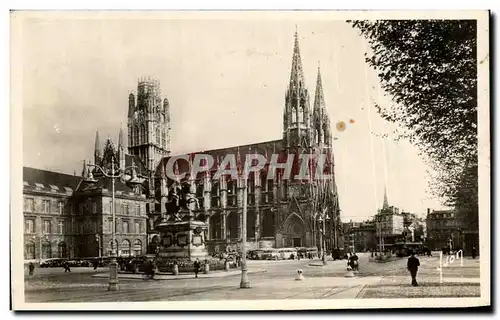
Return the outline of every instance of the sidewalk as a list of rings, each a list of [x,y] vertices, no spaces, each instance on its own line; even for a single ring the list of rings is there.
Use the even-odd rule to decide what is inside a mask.
[[[417,276],[418,287],[411,286],[411,278],[409,274],[401,275],[401,273],[396,275],[385,276],[376,284],[365,286],[357,298],[430,298],[459,297],[480,297],[480,289],[479,264],[478,260],[464,259],[462,267],[459,260],[453,264],[443,268],[443,275],[440,279],[439,264],[439,258],[435,259],[431,259],[422,261]]]
[[[198,274],[198,278],[219,278],[237,275],[241,275],[241,269],[225,271],[212,271],[207,274],[201,273]],[[166,274],[155,274],[154,280],[172,280],[191,279],[195,279],[194,273],[182,273],[178,275]],[[118,276],[119,279],[143,279],[143,274],[119,273]],[[247,270],[248,274],[266,272],[266,269],[256,268],[251,268]],[[104,273],[99,273],[92,276],[98,278],[109,278],[109,271]]]

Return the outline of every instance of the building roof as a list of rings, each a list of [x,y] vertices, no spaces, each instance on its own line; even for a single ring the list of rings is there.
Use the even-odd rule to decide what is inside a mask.
[[[44,170],[28,167],[23,167],[23,180],[24,190],[29,191],[29,190],[36,191],[56,192],[63,193],[72,193],[78,186],[82,179],[80,176],[71,175],[52,171]]]
[[[204,154],[211,155],[214,160],[214,164],[211,170],[213,172],[217,170],[218,166],[227,154],[235,154],[237,163],[239,161],[243,163],[247,154],[257,154],[264,155],[269,161],[272,153],[282,153],[282,139],[278,140],[274,140],[257,143],[210,150],[202,150],[188,154],[192,159],[197,154]],[[157,168],[156,176],[164,176],[164,172],[166,172],[166,166],[170,158],[174,157],[176,156],[172,156],[163,158]],[[177,161],[179,173],[189,172],[189,164],[185,161]],[[237,159],[239,154],[240,160]]]

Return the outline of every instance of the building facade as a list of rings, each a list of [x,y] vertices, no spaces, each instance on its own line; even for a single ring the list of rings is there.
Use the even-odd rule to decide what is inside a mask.
[[[165,176],[165,166],[170,157],[171,124],[169,100],[161,94],[159,81],[148,79],[139,79],[136,92],[128,95],[127,141],[120,130],[117,149],[109,137],[102,146],[96,131],[93,167],[85,164],[81,177],[28,168],[24,168],[25,190],[25,257],[32,259],[63,256],[73,257],[108,256],[114,244],[119,255],[134,255],[156,252],[161,241],[156,225],[170,216],[166,205],[173,182]],[[265,172],[269,167],[258,175],[251,175],[248,180],[247,240],[250,248],[265,247],[303,247],[318,246],[324,236],[327,249],[339,247],[339,238],[342,232],[339,216],[340,212],[336,185],[334,178],[326,182],[295,180],[285,180],[278,169],[274,179],[265,179]],[[309,103],[309,93],[303,73],[298,37],[295,33],[290,79],[284,96],[283,133],[280,139],[222,149],[199,152],[212,155],[216,162],[214,169],[227,154],[237,155],[239,162],[248,154],[259,153],[269,160],[272,154],[295,155],[294,169],[301,165],[298,161],[300,154],[326,155],[326,173],[335,176],[330,121],[324,100],[321,73],[318,67],[313,107]],[[242,180],[223,176],[216,180],[211,172],[189,179],[199,204],[199,210],[204,210],[209,229],[207,233],[207,246],[210,252],[237,250],[241,239],[243,198]],[[108,172],[113,161],[129,179],[132,168],[145,182],[131,185],[126,179],[115,179],[116,243],[111,242],[111,180],[102,175],[99,167]],[[59,201],[63,205],[62,214],[50,213],[59,211]],[[50,202],[50,208],[46,210],[46,200]]]
[[[266,179],[266,169],[258,175],[250,175],[248,183],[247,240],[248,248],[277,247],[303,247],[318,246],[323,233],[327,248],[339,247],[338,239],[341,231],[337,191],[334,179],[321,184],[309,181],[284,180],[278,171],[273,180]],[[298,38],[295,34],[290,80],[286,90],[283,120],[283,134],[282,139],[221,149],[204,151],[199,153],[210,155],[215,161],[215,169],[228,154],[235,155],[239,164],[249,154],[265,155],[267,169],[271,155],[280,153],[280,158],[292,154],[298,159],[300,154],[327,154],[329,171],[333,176],[334,168],[330,119],[324,102],[321,74],[318,68],[313,108],[310,108],[308,91],[303,73]],[[214,169],[204,174],[187,179],[195,191],[200,210],[204,210],[209,226],[207,246],[210,252],[238,250],[242,227],[243,190],[241,180],[225,176],[214,178]],[[150,216],[152,228],[150,233],[151,243],[158,243],[159,235],[154,226],[164,220],[169,218],[166,206],[169,196],[169,191],[176,182],[165,177],[166,165],[170,158],[163,159],[158,167],[156,176],[159,189],[160,210]],[[189,173],[189,168],[178,164],[180,172]],[[319,217],[325,218],[325,222],[321,223]]]
[[[25,246],[24,251],[25,260],[36,261],[53,258],[76,258],[109,256],[113,247],[119,256],[132,256],[145,254],[147,247],[147,199],[146,194],[147,184],[132,186],[120,179],[115,179],[115,212],[116,234],[114,248],[112,241],[112,192],[111,179],[99,174],[99,169],[92,170],[85,164],[81,176],[71,175],[25,167],[23,169],[24,187],[23,191],[25,224],[24,233]],[[118,151],[114,147],[112,141],[108,138],[102,152],[98,133],[96,133],[96,146],[94,164],[106,170],[109,166],[112,156],[116,161],[117,166],[124,170],[128,166],[134,165],[140,173],[147,174],[147,170],[142,166],[139,158],[123,153],[123,138],[120,132]],[[90,182],[88,176],[93,172],[97,178]]]
[[[378,247],[384,249],[386,246],[389,247],[398,241],[399,237],[400,239],[403,234],[404,230],[404,216],[400,212],[398,208],[389,205],[386,190],[384,192],[384,199],[382,208],[378,212],[375,216],[376,232],[377,237],[378,241]]]

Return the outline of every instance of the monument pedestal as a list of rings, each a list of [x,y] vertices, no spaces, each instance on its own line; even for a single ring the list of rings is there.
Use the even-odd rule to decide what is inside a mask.
[[[159,257],[168,259],[189,260],[193,261],[198,258],[201,262],[209,257],[207,252],[205,235],[208,228],[207,223],[197,220],[189,220],[187,221],[166,221],[157,225],[157,229],[160,233],[161,241],[160,249],[158,253]]]

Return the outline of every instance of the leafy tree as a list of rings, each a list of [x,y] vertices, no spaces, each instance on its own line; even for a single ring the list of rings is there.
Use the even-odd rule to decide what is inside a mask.
[[[406,130],[411,142],[417,145],[437,174],[434,184],[434,192],[445,199],[446,204],[455,206],[457,210],[468,215],[472,218],[477,214],[477,191],[478,187],[477,160],[477,74],[476,30],[476,20],[378,20],[376,21],[348,21],[367,39],[372,51],[371,54],[365,53],[366,61],[377,73],[382,87],[395,103],[386,107],[375,105],[378,111],[384,119],[397,124]]]

